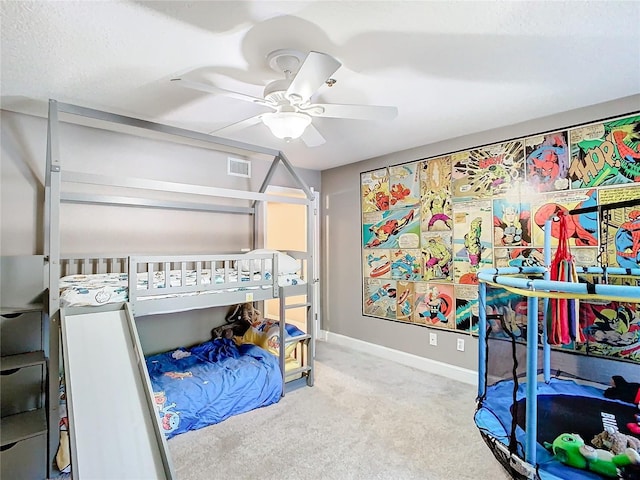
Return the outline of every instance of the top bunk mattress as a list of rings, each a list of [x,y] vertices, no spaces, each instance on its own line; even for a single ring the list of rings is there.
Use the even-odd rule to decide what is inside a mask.
[[[87,275],[83,274],[69,275],[60,279],[60,307],[79,306],[97,306],[109,303],[127,302],[129,299],[128,290],[129,281],[127,273],[102,273]],[[210,290],[196,290],[187,292],[162,294],[162,289],[166,287],[165,272],[161,271],[153,272],[151,288],[148,273],[137,273],[136,285],[139,292],[154,291],[154,296],[142,296],[137,300],[144,300],[206,294],[216,294],[228,292],[257,289],[271,289],[271,284],[256,286],[244,286],[241,282],[258,281],[262,279],[262,274],[232,270],[225,273],[224,269],[217,269],[213,272],[209,269],[203,269],[200,273],[200,280],[199,285],[206,286],[218,284],[239,283],[239,285],[226,288]],[[197,287],[197,270],[187,270],[184,275],[185,281],[182,286],[182,270],[171,270],[169,274],[169,286],[174,287]],[[301,285],[306,282],[297,274],[291,273],[277,275],[277,282],[279,286],[285,286]],[[264,272],[264,280],[271,280],[273,275],[269,272]]]
[[[150,269],[149,257],[141,257],[142,261],[134,260],[129,267],[131,271],[137,271],[135,282],[130,282],[128,273],[108,273],[74,274],[63,276],[59,282],[61,307],[97,306],[112,303],[163,299],[256,290],[264,291],[278,287],[300,286],[306,283],[302,276],[296,272],[302,269],[295,259],[278,252],[277,276],[273,277],[271,260],[265,256],[265,251],[256,251],[260,258],[248,254],[244,259],[241,255],[234,257],[236,261],[230,262],[228,256],[221,256],[225,261],[216,261],[217,257],[213,256],[209,258],[210,268],[185,269],[185,263],[170,257],[153,257],[154,264],[161,264],[164,268]],[[280,262],[285,257],[289,258],[296,263]],[[135,285],[135,295],[129,295],[129,289]],[[170,268],[176,264],[183,266],[178,269]],[[203,267],[205,262],[197,261],[199,267]],[[222,268],[214,268],[220,264],[224,264]],[[147,271],[140,272],[140,268]]]

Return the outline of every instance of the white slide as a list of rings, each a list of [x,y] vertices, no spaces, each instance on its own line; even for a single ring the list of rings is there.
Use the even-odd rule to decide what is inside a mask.
[[[61,312],[61,321],[70,440],[72,475],[74,479],[128,479],[172,479],[172,469],[165,438],[160,429],[144,360],[132,315],[126,304],[116,310],[110,309],[93,312],[85,309],[81,313]]]

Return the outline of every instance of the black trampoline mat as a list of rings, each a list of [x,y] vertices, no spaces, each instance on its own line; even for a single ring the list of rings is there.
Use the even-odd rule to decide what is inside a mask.
[[[604,430],[605,425],[617,425],[619,431],[626,434],[632,434],[626,425],[634,421],[634,415],[638,413],[638,407],[604,399],[566,395],[538,395],[537,427],[537,441],[542,444],[546,442],[552,443],[557,436],[563,433],[577,433],[589,444],[592,438]],[[515,404],[516,423],[526,432],[526,399],[522,399]],[[515,410],[512,406],[512,416]]]

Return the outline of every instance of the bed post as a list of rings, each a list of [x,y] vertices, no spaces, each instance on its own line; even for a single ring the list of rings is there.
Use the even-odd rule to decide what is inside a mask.
[[[312,198],[307,205],[307,259],[306,263],[307,299],[306,315],[307,323],[307,333],[312,336],[307,345],[307,355],[306,362],[310,369],[307,376],[307,386],[313,386],[314,382],[314,366],[313,364],[315,356],[315,324],[314,320],[315,310],[314,290],[316,281],[314,268],[315,256],[315,219],[318,214],[315,203],[316,194],[311,190]]]
[[[49,100],[45,178],[44,244],[45,266],[45,284],[48,289],[46,311],[48,316],[47,329],[48,338],[47,399],[48,410],[47,414],[48,436],[47,469],[49,478],[53,477],[53,464],[58,445],[59,399],[59,360],[60,322],[59,299],[60,257],[60,217],[61,173],[59,150],[58,113],[58,106],[56,100]]]
[[[286,392],[286,366],[285,349],[286,345],[285,341],[286,335],[285,323],[286,319],[286,298],[282,287],[279,287],[280,291],[279,302],[279,348],[278,350],[279,354],[278,358],[282,380],[282,389],[281,396],[284,397]]]

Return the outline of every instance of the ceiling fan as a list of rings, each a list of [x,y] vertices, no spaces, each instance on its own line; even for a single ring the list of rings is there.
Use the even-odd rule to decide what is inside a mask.
[[[312,51],[307,55],[295,50],[281,49],[270,53],[267,58],[270,67],[276,71],[284,74],[284,78],[270,82],[264,89],[264,98],[257,97],[182,78],[173,78],[171,81],[187,88],[217,95],[223,95],[233,98],[254,103],[270,108],[273,112],[263,113],[237,122],[209,133],[221,136],[261,123],[267,126],[276,137],[289,141],[300,137],[307,146],[313,147],[325,143],[325,139],[312,123],[312,117],[322,117],[367,120],[392,120],[397,114],[397,108],[390,106],[358,105],[315,103],[311,102],[311,96],[324,85],[333,86],[336,81],[330,77],[343,65],[337,60],[328,54]]]

